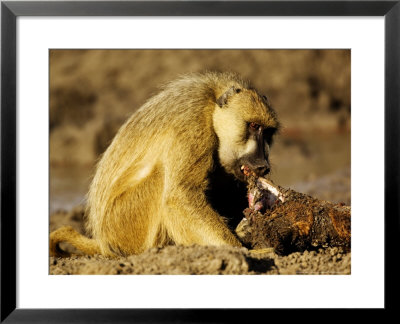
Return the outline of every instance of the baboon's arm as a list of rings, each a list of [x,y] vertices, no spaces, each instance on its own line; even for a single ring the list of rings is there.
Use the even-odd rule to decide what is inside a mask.
[[[165,225],[170,236],[176,244],[190,245],[192,244],[221,246],[222,245],[243,246],[228,227],[221,216],[210,206],[206,200],[204,193],[190,191],[185,193],[181,191],[170,196],[167,203],[167,213],[169,214],[164,216]]]
[[[59,247],[59,243],[64,242],[69,243],[82,252],[87,255],[92,255],[101,253],[100,249],[96,241],[92,239],[86,237],[79,233],[74,229],[70,226],[65,226],[53,231],[50,235],[50,239],[49,243],[50,249],[50,256],[63,257],[69,256],[69,253],[64,251]]]

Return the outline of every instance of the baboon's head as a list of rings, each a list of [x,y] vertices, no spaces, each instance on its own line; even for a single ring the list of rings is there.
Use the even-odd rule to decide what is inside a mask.
[[[254,173],[259,176],[264,176],[270,172],[269,153],[273,138],[279,126],[275,111],[271,108],[266,97],[260,95],[253,89],[242,88],[237,86],[232,86],[216,99],[216,105],[213,117],[214,128],[219,141],[219,149],[218,151],[220,162],[227,172],[232,174],[241,181],[245,181],[245,176],[249,173]]]

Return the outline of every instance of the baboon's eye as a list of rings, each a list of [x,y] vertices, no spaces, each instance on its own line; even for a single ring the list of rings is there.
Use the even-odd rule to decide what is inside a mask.
[[[261,127],[262,126],[254,122],[251,122],[249,125],[251,129],[255,130],[259,130]]]
[[[277,132],[277,129],[272,127],[268,127],[270,128],[265,128],[263,131],[263,136],[265,141],[270,145],[272,144],[274,134]]]

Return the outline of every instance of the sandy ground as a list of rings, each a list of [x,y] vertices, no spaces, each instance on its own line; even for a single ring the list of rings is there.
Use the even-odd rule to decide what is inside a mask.
[[[280,256],[274,253],[268,253],[253,257],[246,248],[202,246],[169,246],[162,248],[152,248],[141,254],[117,259],[109,259],[102,256],[75,256],[68,258],[50,258],[50,274],[58,275],[79,274],[106,274],[117,275],[121,274],[166,275],[225,275],[280,274],[323,274],[327,275],[344,274],[351,274],[351,253],[345,253],[337,247],[318,250],[292,253],[287,256]]]

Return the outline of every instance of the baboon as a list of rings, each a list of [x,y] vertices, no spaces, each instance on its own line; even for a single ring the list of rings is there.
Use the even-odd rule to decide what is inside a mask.
[[[100,160],[87,197],[86,228],[91,238],[83,236],[70,227],[64,227],[50,233],[50,255],[64,255],[57,243],[67,241],[85,253],[112,256],[138,254],[151,247],[173,244],[223,245],[242,246],[232,230],[242,217],[242,211],[247,205],[244,169],[250,169],[261,177],[270,171],[269,152],[273,137],[279,127],[277,117],[266,97],[259,94],[249,82],[232,73],[205,72],[185,75],[167,84],[132,115],[120,129]]]

